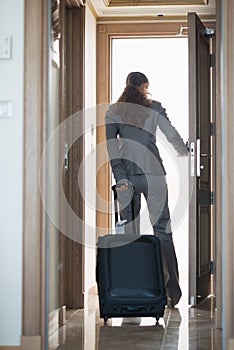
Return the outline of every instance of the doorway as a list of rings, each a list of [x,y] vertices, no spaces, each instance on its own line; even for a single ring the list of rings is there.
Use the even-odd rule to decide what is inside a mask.
[[[110,75],[111,79],[110,94],[110,98],[111,102],[116,102],[124,89],[126,78],[129,72],[134,71],[139,71],[144,73],[149,79],[149,89],[152,99],[160,101],[167,112],[169,118],[184,140],[188,140],[188,41],[187,37],[166,37],[136,38],[113,38],[111,41],[111,70]],[[167,174],[167,179],[169,194],[169,204],[172,220],[172,228],[175,246],[178,260],[180,275],[180,279],[183,295],[180,303],[187,309],[188,305],[188,205],[188,198],[186,197],[188,192],[188,176],[180,176],[181,172],[179,168],[181,164],[169,144],[160,132],[161,131],[157,131],[157,143]],[[145,201],[142,195],[141,226],[141,233],[148,234],[152,233],[151,225],[149,219]],[[188,174],[187,162],[183,162],[183,175]]]

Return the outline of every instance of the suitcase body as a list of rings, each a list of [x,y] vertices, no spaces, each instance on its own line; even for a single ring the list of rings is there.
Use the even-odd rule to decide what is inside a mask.
[[[99,238],[97,246],[97,261],[96,272],[99,300],[100,317],[106,322],[108,318],[117,317],[155,317],[157,320],[164,315],[166,300],[160,245],[158,237],[150,235],[125,235],[107,235]]]

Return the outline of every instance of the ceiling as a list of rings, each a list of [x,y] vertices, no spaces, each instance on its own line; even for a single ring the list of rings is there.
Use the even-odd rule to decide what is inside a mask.
[[[145,0],[87,0],[87,2],[92,8],[97,18],[98,22],[117,21],[128,21],[135,20],[142,21],[140,20],[148,21],[177,20],[187,16],[187,12],[195,12],[202,18],[210,20],[215,19],[215,10],[216,0]]]
[[[164,5],[190,5],[188,4],[203,5],[208,3],[208,1],[206,0],[134,0],[130,1],[122,0],[105,0],[106,5],[109,6],[145,6]]]

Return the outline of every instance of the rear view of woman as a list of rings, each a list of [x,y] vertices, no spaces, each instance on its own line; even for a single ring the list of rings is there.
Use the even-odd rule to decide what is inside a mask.
[[[172,308],[179,302],[181,295],[181,290],[179,284],[179,277],[177,261],[172,236],[170,214],[168,204],[168,190],[166,180],[166,172],[156,144],[156,133],[158,126],[166,137],[169,143],[171,143],[179,156],[186,156],[188,152],[187,148],[181,137],[168,118],[165,110],[159,101],[150,100],[148,91],[149,83],[147,78],[143,73],[137,72],[133,72],[128,75],[125,88],[117,103],[111,105],[105,115],[107,147],[112,171],[116,181],[116,186],[120,208],[121,220],[128,220],[125,228],[125,232],[130,233],[136,233],[140,234],[140,221],[141,193],[145,197],[154,234],[159,237],[161,244],[164,272],[165,286],[167,298],[167,305]],[[135,204],[132,211],[132,202]]]

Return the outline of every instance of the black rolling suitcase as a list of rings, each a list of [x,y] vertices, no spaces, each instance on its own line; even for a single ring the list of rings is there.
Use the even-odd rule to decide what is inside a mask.
[[[160,244],[158,237],[151,235],[112,234],[100,237],[97,244],[97,255],[96,276],[98,289],[100,316],[106,322],[108,318],[117,317],[155,317],[157,320],[164,315],[166,300]]]

